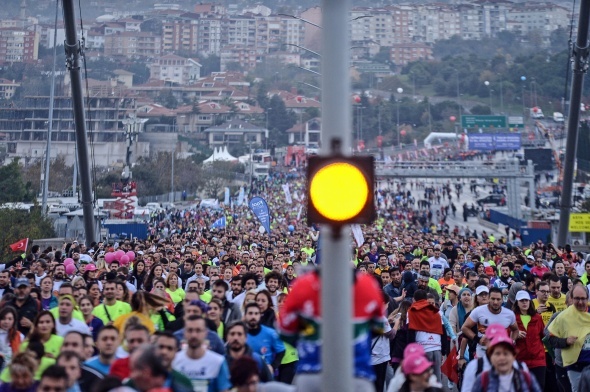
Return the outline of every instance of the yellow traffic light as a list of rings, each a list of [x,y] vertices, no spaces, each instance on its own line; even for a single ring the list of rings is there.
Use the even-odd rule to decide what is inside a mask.
[[[340,225],[350,223],[370,223],[374,218],[374,157],[356,157],[352,158],[338,157],[310,157],[308,164],[308,223],[329,223],[335,225]]]

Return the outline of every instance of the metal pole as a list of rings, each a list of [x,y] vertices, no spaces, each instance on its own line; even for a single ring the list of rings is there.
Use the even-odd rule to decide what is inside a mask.
[[[400,147],[400,137],[399,120],[399,104],[400,100],[396,97],[397,109],[397,143],[399,149]]]
[[[581,1],[578,26],[577,40],[573,50],[573,55],[574,59],[570,98],[570,103],[567,129],[568,129],[564,162],[563,185],[560,209],[559,229],[557,242],[559,246],[566,245],[569,227],[573,183],[574,165],[578,135],[579,117],[581,97],[585,74],[588,63],[588,34],[590,14],[590,1]]]
[[[63,15],[66,39],[65,43],[66,63],[70,73],[73,110],[76,129],[76,142],[77,146],[82,198],[82,205],[84,218],[85,241],[88,247],[95,240],[95,229],[91,182],[92,181],[89,161],[87,135],[82,89],[82,83],[80,71],[80,65],[81,45],[77,38],[75,21],[73,0],[63,0]]]
[[[504,81],[500,80],[500,98],[501,114],[504,115],[504,111],[503,94],[503,82]]]
[[[177,146],[175,146],[171,154],[171,193],[170,200],[173,204],[174,200],[174,158],[176,147]]]
[[[323,225],[320,237],[322,253],[330,256],[322,260],[322,268],[325,272],[322,276],[321,304],[322,310],[322,368],[323,372],[321,390],[328,391],[351,392],[353,388],[353,363],[352,294],[352,278],[350,238],[350,226],[343,227],[340,236],[336,236],[336,231],[327,225]],[[349,64],[349,47],[348,16],[351,6],[351,0],[322,0],[322,35],[323,39],[322,50],[322,94],[322,154],[331,154],[334,142],[341,142],[341,152],[345,155],[350,155],[351,151],[352,125],[350,107],[351,86],[348,72]]]
[[[50,90],[48,124],[48,130],[46,147],[45,158],[45,164],[43,180],[42,199],[42,213],[47,215],[47,207],[48,187],[50,167],[51,160],[50,159],[51,144],[53,116],[55,89],[55,81],[57,57],[57,23],[59,12],[59,2],[56,2],[55,27],[53,41],[53,59],[52,74]]]

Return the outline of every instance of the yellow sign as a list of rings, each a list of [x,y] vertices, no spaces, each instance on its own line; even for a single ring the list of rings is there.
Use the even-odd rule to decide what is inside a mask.
[[[590,232],[590,213],[570,213],[569,230],[571,232]]]

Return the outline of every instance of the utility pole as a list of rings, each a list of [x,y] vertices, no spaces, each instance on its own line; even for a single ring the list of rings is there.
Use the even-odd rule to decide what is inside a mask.
[[[587,71],[589,50],[588,52],[588,34],[590,14],[590,1],[581,1],[578,26],[577,39],[573,49],[573,73],[571,85],[570,102],[567,130],[568,128],[567,136],[563,177],[562,186],[562,195],[560,209],[558,240],[557,242],[558,246],[566,245],[569,228],[570,215],[572,196],[574,165],[578,135],[579,117],[581,97],[585,74]]]
[[[72,101],[76,132],[76,140],[82,196],[82,204],[84,220],[85,240],[87,247],[95,240],[94,210],[92,198],[91,175],[89,160],[86,125],[82,89],[82,83],[80,71],[80,60],[82,49],[81,45],[77,38],[73,0],[63,0],[63,15],[66,39],[65,41],[66,65],[70,73]]]
[[[328,391],[351,392],[353,388],[353,354],[352,345],[353,341],[352,314],[352,269],[351,265],[350,226],[343,226],[339,236],[336,228],[322,224],[320,237],[322,253],[330,256],[322,259],[323,266],[321,298],[322,320],[322,371],[321,390]],[[351,153],[352,126],[350,106],[351,88],[349,74],[349,13],[351,6],[351,0],[322,0],[322,70],[321,75],[322,97],[322,132],[321,155],[334,154],[333,147],[341,145],[341,153],[348,157]]]
[[[42,200],[42,214],[48,214],[47,203],[48,189],[50,166],[51,161],[50,156],[53,119],[55,88],[56,67],[57,57],[57,29],[54,30],[53,45],[53,61],[49,103],[48,129],[45,158],[45,164],[43,177]],[[59,13],[59,2],[56,2],[55,26],[57,26],[57,22]]]
[[[176,149],[176,144],[175,146],[171,153],[171,187],[170,202],[172,202],[173,203],[175,198],[174,189],[174,163],[175,157],[174,157]]]

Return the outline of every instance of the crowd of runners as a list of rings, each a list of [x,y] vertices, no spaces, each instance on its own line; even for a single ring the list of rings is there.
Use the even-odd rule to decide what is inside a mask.
[[[0,391],[196,391],[321,391],[321,336],[333,331],[322,331],[319,301],[321,260],[331,256],[321,253],[319,228],[306,225],[303,179],[277,174],[266,180],[254,181],[248,195],[266,199],[272,216],[268,233],[245,203],[217,208],[181,207],[152,216],[147,238],[103,241],[87,245],[73,241],[45,249],[36,245],[2,265],[0,273]],[[584,369],[590,364],[590,315],[588,311],[588,267],[583,254],[547,243],[523,244],[515,231],[502,236],[446,224],[446,217],[462,204],[462,186],[382,183],[377,192],[378,219],[351,237],[351,259],[342,261],[342,268],[355,268],[353,338],[354,360],[355,390],[362,391],[550,391],[585,391],[590,380]]]

